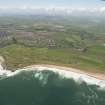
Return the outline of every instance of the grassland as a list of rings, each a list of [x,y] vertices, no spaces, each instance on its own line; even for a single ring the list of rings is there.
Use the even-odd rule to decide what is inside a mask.
[[[8,69],[16,70],[15,69],[31,65],[36,64],[50,64],[61,65],[65,66],[78,68],[84,70],[86,70],[94,72],[94,71],[101,72],[105,72],[105,58],[104,60],[103,56],[105,52],[105,47],[102,47],[102,51],[99,52],[97,52],[97,50],[99,51],[100,47],[96,47],[91,48],[88,52],[84,54],[85,53],[80,53],[75,50],[69,49],[56,49],[40,48],[32,48],[26,47],[19,45],[13,45],[0,49],[0,53],[6,60],[6,62]],[[94,50],[92,49],[94,48]],[[100,57],[99,55],[100,53]]]
[[[82,19],[83,18],[65,17],[60,18],[56,17],[56,18],[53,17],[50,19],[46,17],[40,19],[32,16],[32,17],[25,18],[21,17],[17,18],[18,17],[0,17],[0,55],[4,57],[5,58],[8,69],[15,70],[15,69],[35,64],[51,64],[60,65],[77,68],[88,71],[105,73],[105,58],[104,60],[105,54],[105,31],[103,27],[104,27],[104,19],[102,19],[96,18],[95,22],[94,19],[90,18],[87,22]]]

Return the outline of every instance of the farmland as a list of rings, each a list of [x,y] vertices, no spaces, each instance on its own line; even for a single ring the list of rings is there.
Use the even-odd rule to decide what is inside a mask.
[[[22,16],[10,16],[8,17],[0,17],[0,55],[4,57],[5,58],[8,69],[12,69],[12,70],[26,66],[34,64],[52,64],[61,65],[78,68],[84,70],[86,70],[96,72],[101,72],[105,73],[105,58],[104,60],[105,54],[105,22],[104,18],[98,17],[92,18],[94,17],[83,17],[63,16],[62,17],[56,16],[26,16],[28,17]]]

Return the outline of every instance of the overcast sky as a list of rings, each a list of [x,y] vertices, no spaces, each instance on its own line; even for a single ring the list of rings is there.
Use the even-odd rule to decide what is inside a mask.
[[[17,8],[26,6],[29,7],[33,6],[34,7],[75,7],[73,8],[77,7],[75,8],[82,7],[91,8],[95,8],[104,7],[105,6],[105,2],[104,2],[100,0],[0,0],[0,7],[16,7]]]

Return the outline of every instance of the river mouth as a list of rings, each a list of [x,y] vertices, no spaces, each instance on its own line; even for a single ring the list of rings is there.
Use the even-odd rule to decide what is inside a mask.
[[[89,84],[82,80],[77,81],[73,78],[69,78],[65,76],[64,75],[54,71],[54,70],[50,68],[50,70],[45,68],[40,68],[40,70],[38,69],[34,69],[28,70],[30,69],[21,70],[11,75],[5,76],[1,78],[0,83],[0,105],[104,105],[105,101],[105,90],[99,88],[101,87],[95,84]]]

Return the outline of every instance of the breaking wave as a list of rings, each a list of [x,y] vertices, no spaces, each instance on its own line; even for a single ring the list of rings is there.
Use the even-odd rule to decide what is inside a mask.
[[[3,70],[5,69],[0,70],[0,105],[105,105],[105,89],[104,91],[105,85],[105,81],[99,80],[89,76],[72,72],[71,71],[61,70],[53,68],[42,67],[40,66],[41,67],[36,67],[24,69],[17,70],[14,72],[12,72],[8,70]]]

